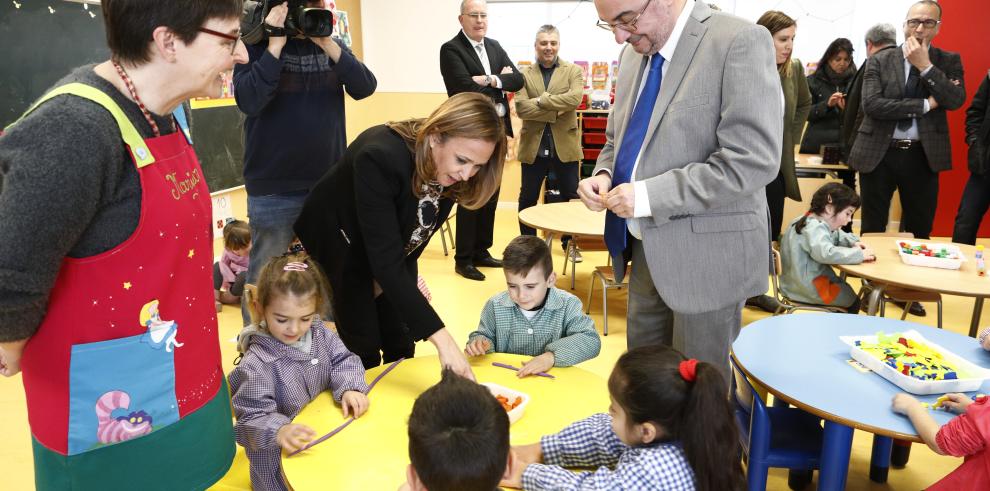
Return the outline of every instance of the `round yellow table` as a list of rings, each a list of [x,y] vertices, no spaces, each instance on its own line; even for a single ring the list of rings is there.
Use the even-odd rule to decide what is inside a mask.
[[[600,237],[604,235],[605,219],[605,213],[591,211],[580,201],[562,202],[536,205],[519,212],[518,217],[520,222],[534,228],[557,234],[593,237]]]
[[[369,395],[370,405],[369,411],[333,437],[293,457],[288,457],[283,453],[282,464],[287,481],[297,491],[316,489],[355,490],[395,490],[404,482],[408,459],[407,421],[417,396],[440,380],[440,365],[436,355],[405,360],[379,381]],[[514,371],[492,366],[495,361],[519,367],[531,357],[509,354],[493,354],[469,359],[478,382],[491,382],[528,394],[531,399],[522,417],[510,427],[512,445],[519,445],[537,442],[541,436],[556,432],[573,422],[598,412],[606,412],[609,404],[606,382],[602,377],[577,367],[555,368],[549,371],[556,379],[534,376],[518,379]],[[329,393],[324,391],[295,418],[294,423],[310,425],[321,437],[344,422],[340,407],[334,403]],[[370,382],[387,367],[383,366],[366,371],[366,380]]]

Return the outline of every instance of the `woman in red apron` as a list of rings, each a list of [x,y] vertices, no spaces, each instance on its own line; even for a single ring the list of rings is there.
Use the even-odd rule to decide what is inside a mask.
[[[169,115],[184,99],[220,95],[222,74],[247,57],[238,39],[240,0],[191,0],[164,3],[158,0],[103,0],[102,7],[112,60],[76,70],[36,103],[0,139],[0,237],[0,279],[0,370],[7,377],[22,371],[33,443],[37,489],[203,489],[225,475],[234,453],[229,397],[221,363],[211,281],[212,265],[211,200],[194,151]]]

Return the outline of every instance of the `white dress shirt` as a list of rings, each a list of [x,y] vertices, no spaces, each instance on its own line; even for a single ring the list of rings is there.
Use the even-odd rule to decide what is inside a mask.
[[[906,139],[915,140],[920,140],[918,129],[917,118],[912,118],[912,123],[909,129],[902,131],[895,126],[895,128],[891,139],[898,140]],[[910,74],[911,64],[905,56],[904,60],[905,84]],[[929,101],[925,98],[924,103],[923,115],[930,111]],[[919,74],[920,77],[928,73],[934,65],[931,65]],[[919,81],[920,85],[923,81]]]
[[[492,75],[495,82],[495,87],[501,89],[501,81],[492,71],[486,49],[484,43],[484,38],[478,43],[464,33],[462,29],[462,32],[467,39],[478,56],[483,67],[486,75]]]

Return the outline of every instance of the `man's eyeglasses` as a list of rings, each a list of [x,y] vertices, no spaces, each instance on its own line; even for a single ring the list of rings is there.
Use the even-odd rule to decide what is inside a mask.
[[[228,34],[201,27],[197,31],[220,37],[234,42],[231,44],[231,56],[235,53],[238,43],[241,39],[236,35]]]
[[[597,21],[596,26],[600,28],[614,33],[617,28],[629,32],[634,32],[638,21],[641,17],[651,2],[653,0],[648,0],[644,6],[637,14],[637,15],[630,20],[611,24],[601,20]]]
[[[939,25],[942,21],[931,19],[906,19],[906,25],[910,28],[915,29],[918,27],[923,25],[927,29],[932,29]]]
[[[464,13],[466,14],[461,14],[463,15],[471,17],[476,21],[486,20],[489,14],[485,13]]]

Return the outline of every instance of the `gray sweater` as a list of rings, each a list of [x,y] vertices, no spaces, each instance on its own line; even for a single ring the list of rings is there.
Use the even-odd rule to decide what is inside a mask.
[[[140,216],[141,190],[137,171],[121,140],[118,128],[111,114],[95,103],[75,96],[60,96],[44,104],[0,137],[0,342],[24,339],[34,334],[44,316],[50,292],[64,257],[87,257],[110,250],[125,241],[135,230]],[[154,135],[139,108],[111,84],[93,72],[93,64],[78,68],[57,83],[56,87],[72,82],[86,83],[110,95],[146,139]],[[154,118],[163,134],[172,133],[171,116]]]

